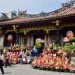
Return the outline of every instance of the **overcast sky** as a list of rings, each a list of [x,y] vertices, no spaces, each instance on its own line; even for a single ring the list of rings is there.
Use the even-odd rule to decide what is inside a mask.
[[[10,11],[15,10],[17,11],[18,9],[21,10],[27,10],[28,13],[32,14],[36,14],[42,12],[40,11],[48,12],[52,11],[61,7],[61,3],[64,3],[70,0],[0,0],[0,14],[2,12],[6,12]]]

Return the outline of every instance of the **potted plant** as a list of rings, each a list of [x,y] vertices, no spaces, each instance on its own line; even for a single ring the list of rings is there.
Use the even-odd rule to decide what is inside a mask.
[[[69,60],[69,64],[70,63],[72,55],[73,55],[72,52],[75,48],[75,44],[71,44],[67,43],[64,45],[64,50],[63,51],[67,53],[67,56]]]
[[[68,40],[71,42],[75,42],[75,37],[73,37]]]
[[[36,45],[35,45],[37,49],[41,47],[42,46],[41,42],[36,42]]]

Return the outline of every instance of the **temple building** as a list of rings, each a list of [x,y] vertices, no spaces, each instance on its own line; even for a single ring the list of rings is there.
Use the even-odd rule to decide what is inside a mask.
[[[18,15],[15,11],[11,13],[11,16],[6,13],[1,13],[2,15],[0,18],[0,46],[5,46],[5,47],[10,45],[11,42],[12,45],[16,44],[28,46],[33,46],[35,43],[36,39],[40,39],[39,38],[44,41],[45,46],[46,45],[49,44],[53,42],[61,46],[63,46],[63,39],[66,35],[66,32],[70,30],[74,32],[75,34],[75,12],[74,1],[71,1],[69,2],[61,5],[63,6],[59,9],[48,13],[43,12],[43,11],[39,14],[27,14],[26,10],[24,11],[20,11],[19,10]]]

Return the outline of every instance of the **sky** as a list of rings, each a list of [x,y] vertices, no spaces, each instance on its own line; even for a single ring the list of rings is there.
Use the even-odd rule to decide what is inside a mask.
[[[61,3],[64,3],[70,0],[0,0],[0,13],[3,12],[7,12],[15,10],[17,11],[20,10],[27,10],[27,13],[32,14],[37,14],[41,12],[41,11],[48,12],[58,9],[61,7]]]

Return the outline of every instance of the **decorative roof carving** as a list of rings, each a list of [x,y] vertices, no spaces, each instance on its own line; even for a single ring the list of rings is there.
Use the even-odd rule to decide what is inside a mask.
[[[11,14],[11,18],[9,18],[7,13],[0,13],[3,15],[0,17],[0,21],[3,20],[3,21],[8,20],[6,21],[11,20],[17,18],[25,18],[25,20],[36,19],[40,19],[41,17],[41,19],[49,17],[55,16],[56,14],[60,14],[61,17],[61,12],[63,15],[63,11],[66,12],[65,10],[67,10],[68,12],[65,14],[70,13],[74,13],[71,11],[69,11],[66,9],[73,10],[74,10],[74,8],[72,9],[68,9],[72,7],[73,7],[73,6],[75,2],[75,0],[70,0],[69,2],[62,4],[62,7],[60,9],[50,12],[47,13],[42,11],[41,13],[37,14],[29,14],[28,15],[27,10],[23,11],[22,10],[17,12],[16,11],[12,11]],[[59,16],[60,15],[58,15],[58,16]]]
[[[49,15],[53,15],[61,12],[62,11],[63,11],[74,6],[75,2],[75,0],[70,0],[70,1],[65,3],[61,3],[62,7],[59,9],[49,13],[51,14]]]
[[[73,7],[75,3],[75,0],[70,0],[70,1],[66,3],[62,3],[62,6],[63,8],[68,7]]]
[[[24,18],[27,14],[27,10],[23,11],[18,11],[18,16],[24,16]]]
[[[4,21],[12,19],[16,17],[17,17],[17,12],[16,11],[12,11],[7,13],[2,13],[1,11],[1,14],[0,21]]]
[[[42,11],[41,13],[37,14],[27,14],[27,10],[24,11],[19,11],[18,13],[18,17],[22,17],[25,18],[23,17],[28,18],[35,18],[40,17],[44,17],[48,15],[49,14]]]
[[[12,19],[16,17],[17,17],[17,12],[15,10],[11,12],[11,17]]]
[[[3,20],[8,19],[7,14],[6,13],[2,13],[1,11],[2,16],[1,14],[0,21],[2,19]]]

